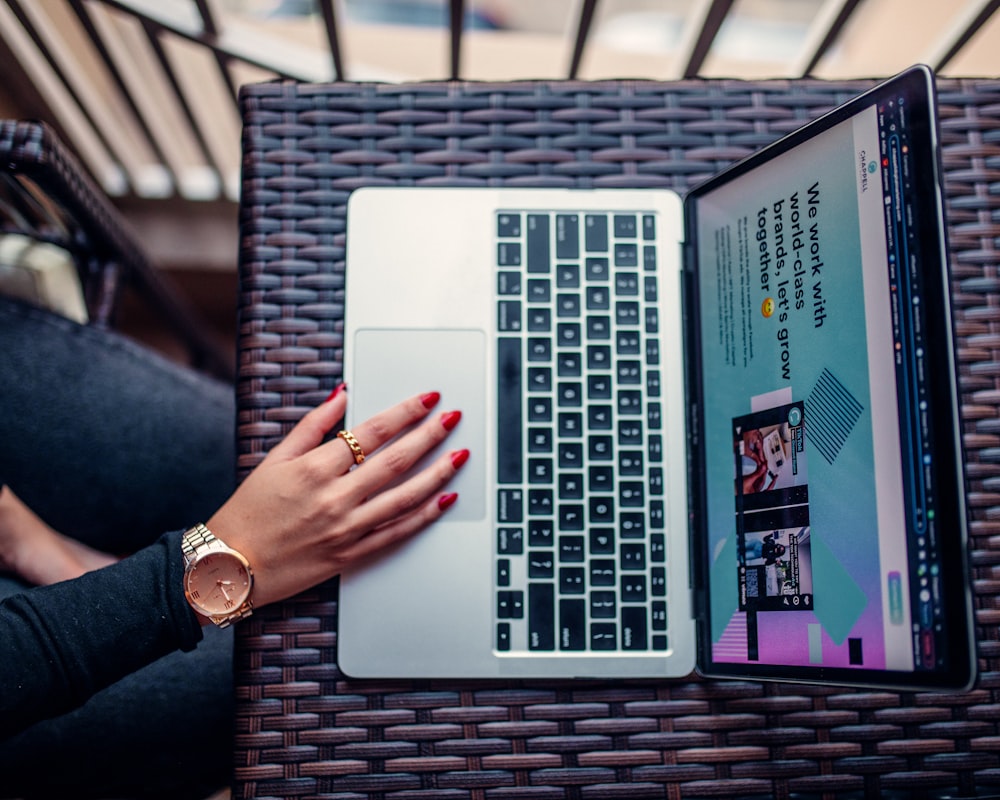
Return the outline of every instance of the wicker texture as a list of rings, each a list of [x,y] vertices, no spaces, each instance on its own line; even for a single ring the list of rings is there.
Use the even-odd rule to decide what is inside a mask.
[[[1000,228],[1000,80],[941,81],[943,139],[972,515],[972,550],[982,674],[976,689],[964,694],[903,694],[746,682],[393,682],[347,681],[336,667],[336,582],[260,612],[240,627],[237,640],[237,729],[234,796],[238,798],[589,798],[882,795],[931,796],[1000,792],[1000,666],[997,637],[1000,547],[1000,305],[997,244]],[[244,473],[252,468],[298,417],[325,397],[341,376],[346,197],[353,188],[373,184],[687,187],[868,87],[871,83],[695,81],[665,84],[647,82],[381,85],[272,83],[245,89],[238,401],[239,464]]]

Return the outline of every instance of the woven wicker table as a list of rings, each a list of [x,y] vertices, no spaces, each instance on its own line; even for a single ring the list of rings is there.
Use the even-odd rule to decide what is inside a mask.
[[[1000,80],[947,80],[939,84],[972,522],[971,533],[982,678],[965,694],[899,694],[745,682],[434,682],[348,681],[337,668],[337,582],[259,612],[237,632],[237,705],[234,797],[511,799],[777,796],[946,796],[1000,793],[1000,601],[1000,190]],[[245,126],[241,231],[238,426],[239,466],[245,475],[305,411],[323,400],[341,376],[346,197],[356,187],[373,184],[671,187],[681,191],[871,85],[804,80],[749,83],[735,81],[380,85],[272,83],[249,87],[241,97]]]

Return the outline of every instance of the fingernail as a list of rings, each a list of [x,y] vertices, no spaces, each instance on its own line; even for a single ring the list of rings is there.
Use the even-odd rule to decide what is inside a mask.
[[[420,400],[426,409],[432,408],[440,401],[440,393],[435,391],[424,394],[420,396]]]
[[[328,396],[325,402],[330,402],[335,398],[342,392],[346,390],[346,383],[341,383],[336,386]]]
[[[462,416],[460,411],[451,411],[442,415],[441,419],[441,423],[446,430],[452,430],[458,423]]]
[[[453,466],[457,471],[468,459],[470,455],[470,451],[466,448],[461,450],[453,451],[451,454],[451,459]]]
[[[458,498],[458,493],[448,493],[450,494],[445,494],[438,498],[438,503],[439,509],[443,511],[452,505]]]

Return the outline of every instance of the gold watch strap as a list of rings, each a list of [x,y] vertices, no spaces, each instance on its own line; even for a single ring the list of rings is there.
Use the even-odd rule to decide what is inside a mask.
[[[189,563],[194,557],[198,549],[204,546],[209,545],[218,540],[204,524],[198,523],[186,531],[182,538],[182,552],[185,559],[185,563]]]

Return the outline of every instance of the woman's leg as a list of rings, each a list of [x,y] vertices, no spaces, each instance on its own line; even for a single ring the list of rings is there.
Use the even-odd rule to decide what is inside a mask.
[[[204,520],[226,500],[235,486],[235,407],[232,387],[180,367],[121,336],[71,322],[40,310],[0,297],[0,483],[10,484],[17,496],[55,530],[107,552],[123,554],[145,546],[164,532]]]
[[[109,554],[128,554],[168,531],[204,520],[226,500],[234,487],[235,412],[232,388],[181,368],[115,334],[81,326],[0,297],[0,481],[14,490],[0,492],[0,524],[14,520],[22,540],[34,530],[36,550],[28,552],[29,567],[15,567],[20,579],[0,574],[0,598],[58,578],[39,559],[55,559],[61,569],[100,567],[101,555],[66,542],[61,533]],[[0,744],[0,796],[31,797],[143,796],[200,798],[225,785],[230,774],[232,722],[232,632],[212,628],[194,652],[172,654],[101,692],[75,712],[36,725]],[[0,561],[5,555],[0,531]],[[26,518],[35,511],[41,519]]]

